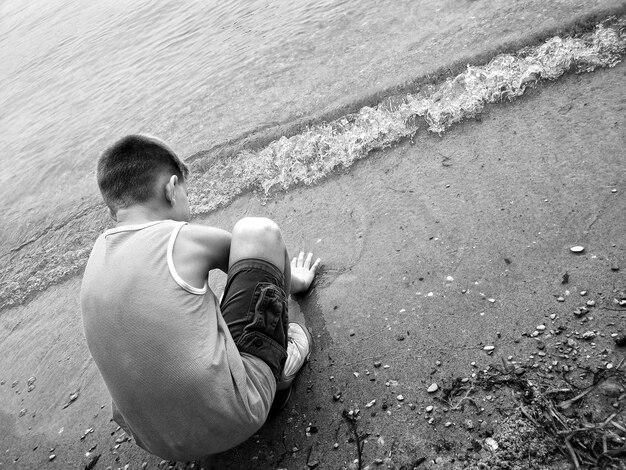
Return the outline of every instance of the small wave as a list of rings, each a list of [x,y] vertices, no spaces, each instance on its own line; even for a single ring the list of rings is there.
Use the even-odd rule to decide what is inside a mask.
[[[537,46],[525,48],[514,54],[500,54],[483,66],[468,66],[464,72],[439,84],[425,87],[417,93],[388,97],[375,107],[365,106],[356,113],[349,114],[332,121],[312,126],[290,137],[282,137],[257,150],[245,149],[218,160],[209,151],[192,162],[194,175],[190,182],[190,199],[193,215],[206,213],[227,205],[243,193],[254,190],[268,197],[276,191],[286,190],[300,184],[312,185],[338,168],[346,168],[372,151],[387,148],[423,130],[441,134],[459,121],[478,116],[486,105],[514,99],[542,80],[555,80],[570,71],[578,73],[590,72],[599,67],[612,67],[619,63],[626,50],[626,17],[608,19],[589,33],[574,37],[554,37]],[[51,285],[80,272],[85,265],[93,240],[108,225],[102,204],[91,201],[66,217],[66,222],[48,227],[22,245],[2,255],[4,268],[0,270],[0,310],[20,304]]]
[[[479,115],[485,105],[513,99],[522,95],[528,87],[543,79],[555,80],[568,71],[579,73],[592,71],[599,67],[613,67],[619,62],[626,49],[625,18],[609,20],[597,26],[594,31],[578,37],[554,37],[539,46],[522,49],[515,54],[500,54],[484,66],[467,66],[466,71],[435,86],[429,86],[417,93],[387,98],[375,107],[363,107],[359,112],[342,117],[334,121],[313,126],[291,137],[283,137],[256,151],[246,150],[221,161],[214,161],[209,157],[193,162],[199,173],[192,182],[193,205],[194,214],[207,213],[227,204],[245,191],[256,190],[268,195],[275,190],[286,190],[298,184],[313,184],[337,168],[346,168],[372,151],[383,149],[413,135],[422,129],[441,134],[454,124]]]

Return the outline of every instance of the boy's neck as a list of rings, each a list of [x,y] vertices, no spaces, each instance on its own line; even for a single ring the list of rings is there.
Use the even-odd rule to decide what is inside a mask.
[[[145,223],[162,220],[170,219],[171,217],[164,211],[143,205],[138,204],[123,208],[118,209],[115,217],[117,226],[126,225],[133,225]]]

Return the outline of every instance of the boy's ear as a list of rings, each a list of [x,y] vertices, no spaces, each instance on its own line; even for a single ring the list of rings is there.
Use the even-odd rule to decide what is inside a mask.
[[[172,205],[174,204],[175,200],[176,187],[178,184],[178,179],[177,175],[172,175],[169,179],[166,185],[165,190],[165,197],[168,202]]]

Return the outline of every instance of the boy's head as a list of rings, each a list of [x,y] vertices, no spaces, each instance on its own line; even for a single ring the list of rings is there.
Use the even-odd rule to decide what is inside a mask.
[[[183,190],[186,199],[185,180],[190,172],[187,166],[166,143],[155,137],[144,135],[130,135],[121,139],[103,152],[99,159],[97,169],[97,182],[104,200],[114,218],[119,209],[139,204],[155,203],[164,202],[172,205],[176,196],[176,191]]]

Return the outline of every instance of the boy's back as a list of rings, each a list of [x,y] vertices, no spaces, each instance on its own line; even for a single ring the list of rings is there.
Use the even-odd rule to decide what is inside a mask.
[[[185,223],[168,220],[137,225],[125,225],[105,232],[96,243],[85,272],[81,296],[85,332],[91,352],[112,396],[114,415],[146,450],[166,458],[181,460],[196,458],[223,451],[245,440],[263,424],[275,393],[276,384],[270,369],[264,361],[254,356],[239,352],[220,313],[218,302],[210,289],[193,287],[180,278],[174,266],[172,255],[180,229]]]

